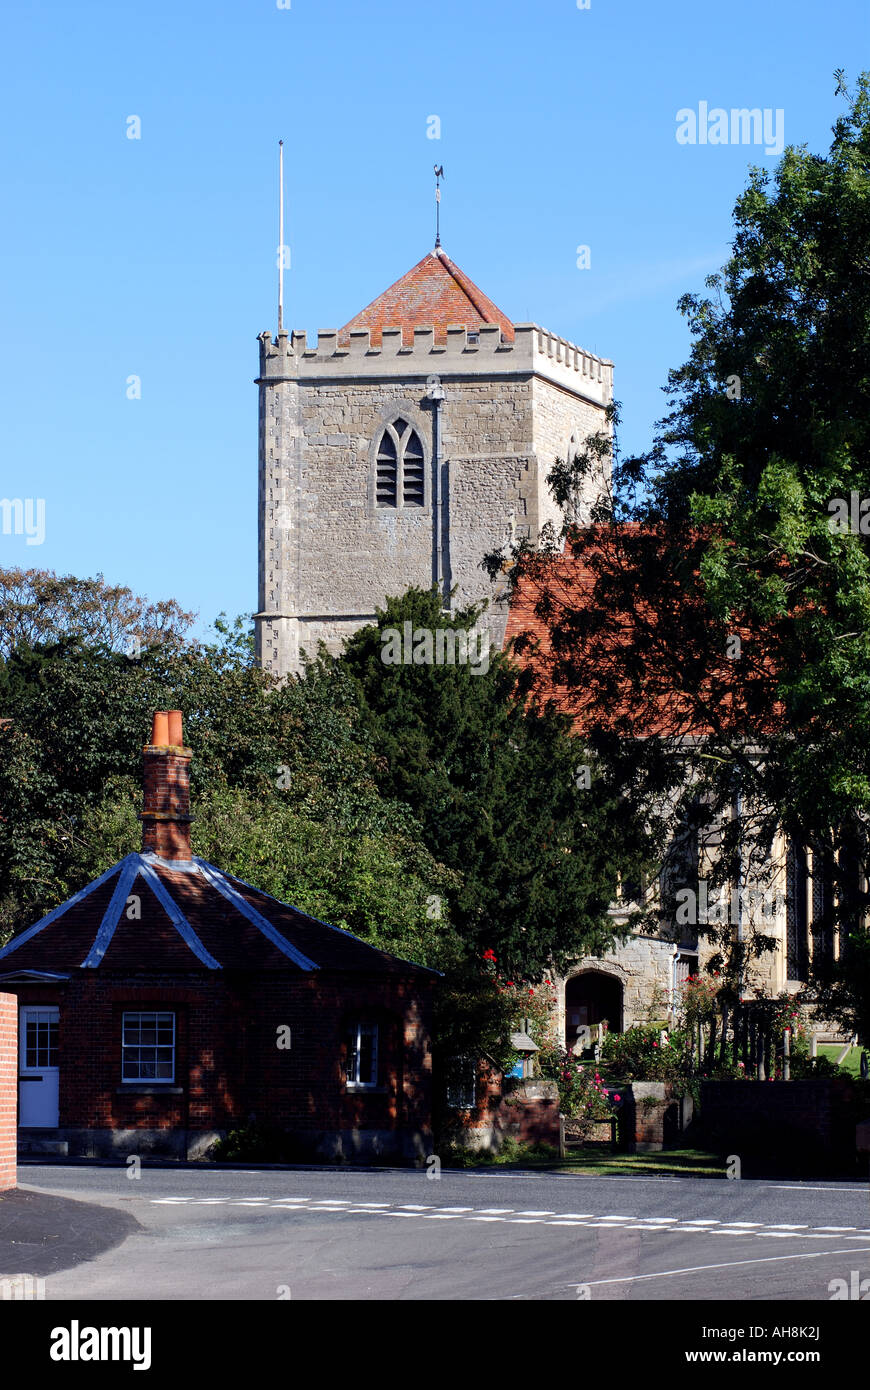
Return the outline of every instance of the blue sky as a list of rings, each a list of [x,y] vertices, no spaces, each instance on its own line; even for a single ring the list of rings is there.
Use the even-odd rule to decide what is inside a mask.
[[[689,340],[674,303],[724,261],[730,240],[731,212],[750,163],[777,164],[760,146],[677,144],[675,115],[680,108],[782,108],[786,141],[825,151],[840,103],[834,96],[834,68],[853,76],[870,34],[867,0],[659,0],[594,0],[582,11],[574,0],[442,0],[436,7],[397,0],[250,0],[47,3],[31,0],[3,20],[4,79],[0,107],[3,209],[0,245],[4,273],[0,430],[0,496],[46,499],[45,543],[0,534],[0,564],[94,574],[199,611],[202,631],[219,611],[250,612],[256,607],[257,333],[276,326],[276,140],[285,139],[288,271],[285,323],[311,332],[339,326],[424,255],[433,243],[433,162],[443,162],[442,240],[446,250],[515,321],[533,321],[615,361],[624,450],[644,449],[663,407],[667,369],[684,361]],[[577,269],[577,246],[590,246],[591,269]],[[129,376],[141,378],[141,400],[126,399]],[[127,139],[128,117],[141,120],[141,140]],[[441,139],[426,138],[433,114],[441,121]]]

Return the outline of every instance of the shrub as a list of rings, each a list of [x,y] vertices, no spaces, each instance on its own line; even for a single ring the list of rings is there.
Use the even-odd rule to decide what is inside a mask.
[[[573,1054],[560,1047],[550,1047],[537,1054],[541,1075],[555,1082],[559,1091],[561,1113],[575,1121],[575,1126],[586,1134],[595,1124],[610,1121],[616,1112],[602,1077],[596,1069],[578,1061]]]
[[[280,1163],[290,1161],[291,1155],[290,1138],[284,1131],[276,1127],[259,1124],[254,1120],[245,1125],[231,1131],[215,1145],[214,1156],[217,1162]]]
[[[680,1029],[669,1032],[664,1043],[657,1029],[635,1026],[622,1033],[608,1033],[602,1047],[601,1069],[610,1078],[617,1081],[646,1080],[678,1080],[688,1076],[691,1068],[691,1042]]]

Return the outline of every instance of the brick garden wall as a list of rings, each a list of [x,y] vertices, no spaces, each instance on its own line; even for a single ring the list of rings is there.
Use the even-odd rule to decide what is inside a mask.
[[[16,1172],[17,1080],[18,1071],[17,1058],[17,1001],[14,995],[0,993],[0,1191],[15,1187],[17,1178]]]
[[[811,1172],[852,1167],[856,1161],[855,1125],[870,1116],[870,1089],[847,1078],[818,1079],[786,1081],[702,1081],[695,1128],[699,1142],[722,1152],[749,1158],[757,1164],[769,1160]]]
[[[530,1144],[542,1143],[558,1147],[560,1140],[560,1110],[558,1096],[550,1083],[537,1081],[522,1084],[506,1093],[505,1079],[500,1071],[489,1063],[481,1062],[478,1066],[475,1105],[467,1110],[448,1109],[441,1117],[439,1143],[471,1150],[498,1151],[507,1138]]]

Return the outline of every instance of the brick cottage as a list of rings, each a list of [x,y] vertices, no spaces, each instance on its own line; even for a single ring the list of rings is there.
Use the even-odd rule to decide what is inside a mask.
[[[301,1157],[376,1156],[420,1158],[431,1152],[431,1049],[429,1024],[435,972],[393,957],[346,932],[308,916],[191,854],[189,787],[190,749],[183,746],[181,713],[155,714],[151,743],[145,747],[142,853],[132,853],[0,949],[0,990],[17,995],[19,1010],[19,1144],[21,1148],[86,1156],[155,1152],[184,1159],[207,1157],[220,1136],[251,1119],[286,1132],[292,1153]]]

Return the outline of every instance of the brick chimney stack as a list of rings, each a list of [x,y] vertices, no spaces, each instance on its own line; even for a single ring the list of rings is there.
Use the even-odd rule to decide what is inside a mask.
[[[183,745],[182,716],[181,711],[158,711],[154,713],[151,742],[143,748],[143,810],[140,817],[143,824],[143,852],[152,852],[167,860],[187,861],[191,859],[189,799],[189,773],[192,750]]]

